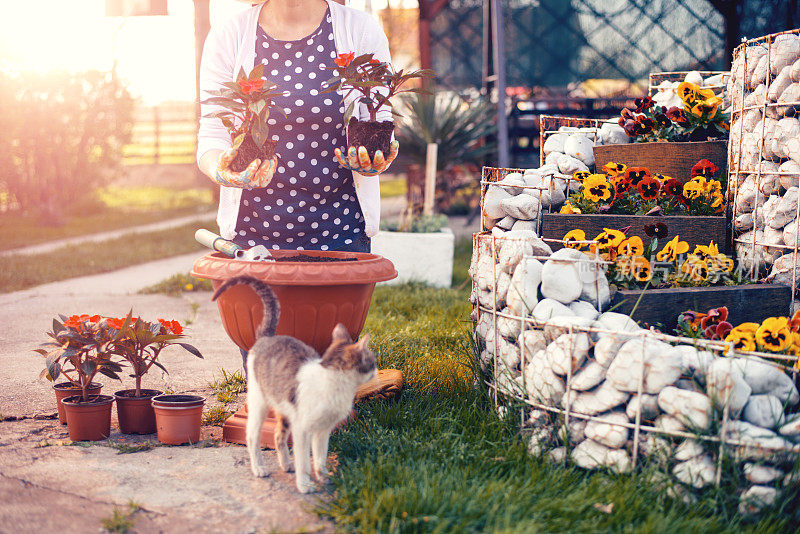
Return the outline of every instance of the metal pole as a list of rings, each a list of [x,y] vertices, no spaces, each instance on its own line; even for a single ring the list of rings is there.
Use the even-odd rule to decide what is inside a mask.
[[[505,168],[509,166],[509,155],[508,134],[505,97],[506,97],[505,58],[503,22],[502,0],[488,0],[493,4],[492,15],[492,40],[494,56],[494,71],[496,78],[497,101],[498,151],[498,165]]]

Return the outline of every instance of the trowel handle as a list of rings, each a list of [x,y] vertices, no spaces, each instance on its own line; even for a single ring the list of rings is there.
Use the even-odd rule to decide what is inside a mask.
[[[195,236],[196,241],[209,248],[221,252],[230,257],[235,257],[237,252],[244,249],[235,243],[224,239],[220,236],[206,229],[200,229],[196,231]]]

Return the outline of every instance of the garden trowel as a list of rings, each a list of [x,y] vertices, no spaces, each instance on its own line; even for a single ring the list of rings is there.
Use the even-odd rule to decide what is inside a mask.
[[[195,234],[195,239],[201,244],[209,248],[220,252],[230,257],[247,261],[274,261],[274,258],[266,247],[262,245],[258,245],[248,249],[245,249],[239,245],[220,236],[206,229],[198,229]]]

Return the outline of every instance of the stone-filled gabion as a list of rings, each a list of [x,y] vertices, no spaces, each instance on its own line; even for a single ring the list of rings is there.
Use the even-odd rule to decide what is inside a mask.
[[[800,123],[798,117],[800,100],[800,29],[743,42],[734,52],[732,71],[728,86],[732,104],[729,150],[729,189],[733,202],[733,224],[738,259],[756,278],[768,273],[770,280],[795,286],[800,273],[795,269],[798,241],[798,181],[800,177]]]
[[[643,456],[662,465],[663,484],[672,495],[691,502],[702,489],[720,482],[719,477],[746,481],[740,488],[741,512],[753,512],[774,501],[780,489],[800,481],[795,467],[800,453],[800,395],[786,366],[790,357],[756,356],[727,350],[718,342],[702,342],[643,330],[629,317],[609,310],[609,287],[600,260],[566,247],[553,253],[550,246],[531,229],[504,230],[498,227],[475,235],[471,266],[473,315],[479,360],[497,400],[506,406],[523,404],[523,425],[529,433],[529,451],[560,461],[568,459],[585,469],[606,468],[620,472],[630,471]],[[733,458],[735,462],[722,462],[723,457]]]
[[[649,77],[649,94],[653,99],[656,105],[668,108],[675,107],[683,108],[684,104],[678,95],[676,91],[680,83],[685,81],[699,86],[704,89],[712,89],[715,94],[723,99],[721,109],[727,110],[730,106],[730,99],[727,87],[730,76],[730,71],[690,71],[686,72],[667,72],[651,73]]]

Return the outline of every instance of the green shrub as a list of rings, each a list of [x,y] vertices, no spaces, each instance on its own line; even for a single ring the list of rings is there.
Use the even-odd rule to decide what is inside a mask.
[[[43,222],[57,223],[61,217],[92,197],[91,192],[97,187],[109,182],[120,164],[122,146],[130,140],[134,101],[125,87],[113,73],[96,71],[73,73],[59,71],[44,73],[23,72],[13,73],[0,71],[0,163],[0,197],[6,200],[0,209],[33,212],[43,216]]]
[[[397,221],[381,221],[381,230],[417,233],[429,233],[438,232],[448,224],[448,219],[446,215],[440,214],[426,215],[414,216],[410,218],[404,218]]]

